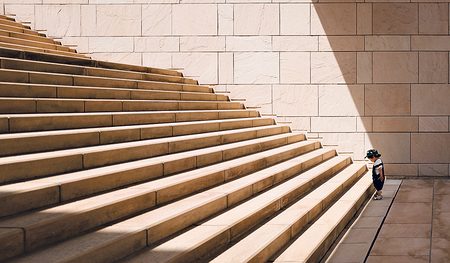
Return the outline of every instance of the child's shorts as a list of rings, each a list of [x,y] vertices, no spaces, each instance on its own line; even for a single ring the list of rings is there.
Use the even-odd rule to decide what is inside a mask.
[[[384,181],[386,180],[381,181],[377,178],[373,178],[373,182],[374,186],[378,192],[379,191],[382,190],[382,189],[384,185]]]

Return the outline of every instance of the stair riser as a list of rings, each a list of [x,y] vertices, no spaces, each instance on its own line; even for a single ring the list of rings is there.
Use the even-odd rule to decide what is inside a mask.
[[[29,115],[23,116],[0,116],[0,132],[4,133],[9,132],[13,133],[18,132],[43,131],[69,129],[104,127],[118,126],[137,125],[161,123],[198,121],[209,120],[244,118],[249,118],[258,117],[258,112],[254,111],[236,110],[229,112],[212,111],[202,112],[154,112],[132,113],[91,113],[84,114],[36,116]]]
[[[207,123],[179,125],[167,124],[167,126],[156,125],[147,127],[143,126],[124,128],[119,127],[116,129],[109,128],[103,129],[88,130],[84,132],[78,132],[71,134],[63,134],[63,133],[35,135],[31,137],[0,138],[0,156],[8,156],[18,154],[23,154],[75,148],[100,145],[114,143],[128,142],[142,140],[176,136],[209,132],[214,132],[224,130],[229,130],[231,125],[229,121],[219,121],[212,123]],[[252,120],[238,120],[234,121],[233,127],[244,128],[272,125],[273,121],[270,119],[256,119]]]
[[[219,160],[207,159],[200,156],[185,157],[181,156],[176,160],[161,162],[155,162],[147,164],[144,161],[142,165],[131,168],[127,168],[126,164],[123,168],[117,167],[112,171],[101,172],[96,176],[92,176],[88,178],[84,178],[80,175],[81,179],[77,180],[61,181],[56,180],[52,183],[43,184],[41,188],[25,190],[23,189],[14,195],[7,195],[0,198],[0,203],[5,208],[1,211],[0,216],[5,216],[32,209],[48,205],[66,201],[96,193],[155,178],[181,171],[198,167],[199,162],[204,165],[222,161],[222,150],[217,149]],[[157,193],[161,195],[158,199],[159,202],[171,200],[187,193],[182,191],[175,195],[171,193],[164,195],[165,190],[172,191],[168,188]],[[192,183],[188,182],[179,187],[185,187],[188,192],[191,186],[200,189],[197,183]],[[286,142],[273,146],[275,147],[286,144]],[[303,137],[297,136],[298,140],[302,140]],[[207,178],[202,180],[210,181]],[[211,153],[206,156],[214,155]],[[224,180],[222,174],[222,181]]]

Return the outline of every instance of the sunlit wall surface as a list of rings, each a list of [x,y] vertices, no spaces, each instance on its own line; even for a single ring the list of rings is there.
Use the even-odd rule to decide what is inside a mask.
[[[366,149],[374,147],[380,151],[387,166],[388,174],[406,176],[449,176],[450,150],[449,118],[450,112],[449,57],[450,46],[449,23],[449,4],[445,2],[419,1],[415,2],[403,1],[392,3],[385,1],[324,1],[188,0],[0,0],[0,13],[15,14],[18,21],[31,23],[32,29],[43,30],[50,36],[63,38],[63,44],[78,44],[78,52],[91,54],[93,58],[148,66],[177,69],[205,84],[215,84],[216,90],[231,91],[231,97],[247,99],[246,106],[259,106],[262,113],[277,115],[277,120],[292,122],[293,130],[301,130],[323,137],[325,144],[339,144],[339,151],[353,151],[355,159],[362,159]]]

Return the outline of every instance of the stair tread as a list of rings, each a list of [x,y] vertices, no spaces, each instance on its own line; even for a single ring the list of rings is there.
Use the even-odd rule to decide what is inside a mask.
[[[127,212],[132,214],[138,211],[141,211],[156,205],[156,195],[160,193],[150,182],[139,185],[92,197],[47,209],[6,218],[0,221],[0,227],[21,227],[26,229],[26,240],[30,242],[26,244],[27,251],[58,240],[62,238],[75,234],[80,228],[86,230],[126,216]],[[126,211],[122,213],[113,209],[114,207],[118,209],[118,202],[129,202],[127,208],[120,207]],[[81,223],[82,226],[74,224],[67,225],[67,221],[71,219]],[[264,154],[258,153],[254,155],[260,158],[265,158]],[[244,157],[239,160],[233,160],[228,162],[241,163]],[[93,216],[97,212],[106,215],[97,217]],[[135,200],[135,199],[143,198],[149,201],[142,203],[143,200]],[[59,225],[58,230],[49,230]],[[179,177],[186,176],[186,173],[176,176]],[[202,170],[208,171],[211,167],[207,167]],[[289,150],[290,147],[280,147]],[[224,169],[230,169],[228,164]],[[107,212],[114,211],[113,215]],[[107,210],[102,212],[102,208]],[[66,225],[66,227],[61,226]]]
[[[264,250],[270,249],[270,256],[280,248],[279,244],[272,248],[267,248],[279,238],[285,238],[283,244],[294,235],[297,232],[289,229],[303,220],[303,224],[306,224],[303,217],[307,216],[309,222],[314,216],[309,214],[316,206],[320,206],[320,210],[324,210],[327,204],[323,204],[329,195],[334,195],[334,187],[330,189],[328,185],[338,184],[342,184],[346,181],[353,181],[355,176],[351,173],[347,173],[347,168],[342,171],[301,199],[266,223],[260,228],[254,231],[227,250],[212,260],[211,262],[240,262],[257,259],[266,261],[269,258],[258,258],[260,253],[264,253]],[[351,168],[352,172],[358,175],[358,169]],[[260,238],[264,233],[268,233],[267,237],[263,239]],[[293,216],[292,211],[298,216]],[[353,163],[350,167],[355,166]],[[357,163],[356,166],[361,166]],[[288,217],[286,220],[284,217]]]
[[[356,201],[355,196],[348,198],[349,195],[356,195],[356,198],[360,198],[371,186],[372,182],[370,173],[366,173],[347,193],[343,196],[323,215],[307,230],[280,255],[276,258],[274,262],[296,261],[301,262],[306,262],[331,233],[335,229],[338,224],[342,224],[341,221],[344,217],[348,216],[348,214],[354,206]]]

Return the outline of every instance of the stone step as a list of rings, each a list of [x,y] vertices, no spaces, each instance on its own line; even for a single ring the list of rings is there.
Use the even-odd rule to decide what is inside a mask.
[[[215,263],[220,262],[265,262],[280,249],[304,227],[316,217],[320,212],[324,211],[331,202],[359,177],[368,170],[364,164],[353,164],[347,168],[341,171],[326,182],[267,222],[244,238],[210,261]],[[307,262],[299,260],[293,260],[287,261],[282,260],[279,262]],[[311,239],[306,239],[304,245],[307,246],[312,243]],[[296,247],[298,251],[303,251],[304,246]],[[326,228],[326,225],[321,225],[322,230]],[[318,222],[313,222],[313,227]]]
[[[113,88],[97,87],[79,87],[58,85],[38,84],[26,84],[18,83],[0,82],[0,97],[33,98],[40,98],[93,99],[97,99],[150,100],[186,100],[209,101],[229,101],[229,97],[223,94],[195,92],[177,91],[154,90]]]
[[[5,25],[21,28],[30,29],[30,27],[22,24],[18,22],[14,22],[16,21],[14,20],[9,19],[9,17],[7,17],[3,19],[0,19],[0,23],[1,25]]]
[[[172,70],[156,68],[134,65],[125,64],[113,62],[94,60],[86,57],[86,56],[75,53],[62,53],[67,55],[66,56],[62,55],[52,54],[44,54],[41,52],[37,52],[27,51],[19,49],[3,48],[0,47],[0,56],[4,57],[20,59],[24,59],[34,61],[50,62],[54,63],[67,64],[82,66],[96,67],[101,68],[121,70],[141,72],[146,73],[150,73],[162,75],[167,75],[183,77],[182,73]],[[73,54],[74,54],[80,57],[74,57]]]
[[[203,86],[191,84],[187,84],[139,80],[124,79],[104,77],[100,77],[51,73],[33,72],[17,70],[0,69],[0,79],[4,82],[40,84],[47,84],[71,86],[99,87],[116,88],[138,89],[155,90],[187,91],[194,92],[213,93],[213,89],[207,86]]]
[[[23,113],[61,113],[106,112],[154,111],[158,111],[195,110],[217,110],[240,109],[244,109],[244,105],[238,102],[220,101],[190,101],[168,100],[116,100],[94,99],[54,99],[50,98],[46,99],[22,98],[8,98],[0,97],[0,114]]]
[[[192,79],[180,77],[179,76],[163,75],[151,73],[110,69],[74,65],[57,63],[35,61],[9,58],[0,58],[0,66],[4,69],[23,70],[37,72],[57,73],[64,74],[81,75],[101,77],[116,78],[125,79],[142,80],[163,82],[167,82],[198,85],[197,81]]]
[[[135,217],[56,245],[49,248],[17,258],[12,262],[42,262],[54,257],[61,261],[71,258],[79,262],[87,260],[86,255],[95,255],[95,262],[111,262],[128,255],[135,251],[160,240],[170,235],[231,206],[227,201],[232,196],[235,201],[243,200],[253,195],[252,185],[261,183],[265,178],[255,178],[239,183],[232,181],[223,185],[157,208],[151,211]],[[307,167],[310,159],[321,159],[330,157],[336,152],[320,149],[308,154],[310,158],[304,157],[305,167]],[[225,172],[230,171],[230,162],[218,165]],[[150,183],[135,187],[137,189],[155,189]],[[69,246],[77,248],[69,251],[65,250]],[[105,233],[112,233],[116,231],[117,235],[105,235]],[[161,183],[156,189],[156,194],[160,191]],[[224,180],[223,174],[217,179]],[[270,155],[261,153],[261,157]],[[231,183],[232,187],[225,187]],[[278,166],[281,171],[283,166]],[[297,155],[303,154],[300,151]],[[254,190],[256,195],[258,190]]]
[[[0,36],[4,36],[13,38],[29,40],[39,42],[51,44],[56,45],[54,44],[58,45],[57,44],[53,39],[37,35],[25,34],[23,32],[19,32],[11,31],[3,29],[0,28]]]
[[[291,202],[304,194],[320,182],[351,163],[351,158],[338,156],[329,159],[320,160],[311,157],[315,152],[311,152],[274,166],[237,180],[229,184],[241,187],[249,185],[249,182],[253,184],[253,196],[265,189],[284,181],[284,182],[261,194],[227,211],[156,247],[142,250],[122,261],[127,262],[197,262],[202,258],[222,248],[237,239],[243,234],[267,218],[281,210]],[[321,163],[313,168],[306,170],[318,163]],[[165,254],[164,251],[171,251]],[[217,188],[225,188],[221,186]]]
[[[274,121],[270,118],[247,118],[243,119],[235,119],[204,121],[156,124],[110,127],[86,129],[37,132],[6,134],[0,135],[0,157],[22,154],[26,154],[91,146],[159,138],[218,131],[273,125]]]
[[[20,45],[25,46],[34,47],[52,50],[57,50],[69,52],[75,52],[74,50],[69,48],[69,47],[59,45],[51,43],[46,43],[38,41],[25,39],[18,38],[7,36],[1,36],[0,34],[0,42],[4,43]]]
[[[65,58],[69,58],[71,57],[83,59],[84,58],[88,58],[84,55],[72,52],[73,51],[65,51],[53,49],[49,49],[33,47],[28,46],[9,43],[4,43],[0,42],[0,48],[3,49],[14,50],[20,52],[31,52],[39,54],[43,54],[45,53],[48,55],[55,55],[62,56]]]
[[[146,210],[155,206],[195,192],[230,180],[285,160],[293,156],[302,154],[313,149],[317,144],[313,142],[310,147],[304,142],[300,142],[225,162],[188,172],[100,195],[46,209],[6,218],[0,220],[0,229],[7,228],[11,230],[3,236],[11,236],[17,227],[25,230],[21,234],[25,241],[25,251],[30,251],[35,249],[114,221]],[[148,217],[155,219],[154,213],[149,212],[125,222],[126,225],[144,221],[148,224],[150,219]],[[158,235],[171,235],[170,231],[157,231]],[[196,213],[195,208],[189,207],[187,213]],[[160,216],[167,216],[169,213],[159,213]],[[172,226],[176,228],[183,224],[177,224]],[[169,219],[164,222],[172,225]],[[276,154],[279,158],[271,158]],[[322,155],[329,154],[322,151]],[[189,219],[183,216],[184,220]],[[1,242],[6,243],[7,239]],[[156,237],[152,235],[152,240]]]
[[[3,208],[0,212],[0,217],[11,215],[21,212],[58,203],[109,190],[171,174],[189,169],[193,169],[220,162],[269,149],[302,141],[305,136],[289,133],[249,140],[244,142],[237,142],[184,153],[173,154],[169,156],[156,157],[127,163],[103,167],[72,173],[58,175],[46,178],[1,186],[0,203]],[[314,142],[305,142],[303,147],[318,147]]]
[[[6,25],[0,24],[0,30],[8,31],[13,32],[22,33],[30,35],[39,36],[46,36],[42,34],[40,34],[36,31],[31,30],[23,28],[24,27],[17,27]]]
[[[336,239],[355,214],[364,201],[373,193],[371,173],[367,173],[347,192],[309,228],[285,250],[282,254],[275,258],[273,262],[319,262]]]
[[[179,122],[227,119],[233,119],[258,117],[259,112],[251,110],[214,110],[192,111],[187,110],[185,111],[163,111],[141,112],[120,112],[98,113],[77,113],[41,114],[22,114],[0,115],[0,133],[15,133],[20,132],[43,131],[86,128],[119,126]]]
[[[282,126],[271,125],[267,126],[224,131],[212,132],[194,135],[186,135],[169,138],[164,138],[111,144],[48,152],[6,157],[0,158],[0,174],[4,174],[0,179],[0,184],[22,180],[32,179],[37,177],[41,177],[87,169],[103,166],[133,161],[166,154],[192,150],[204,147],[208,147],[266,136],[284,133],[289,133],[289,128]]]

